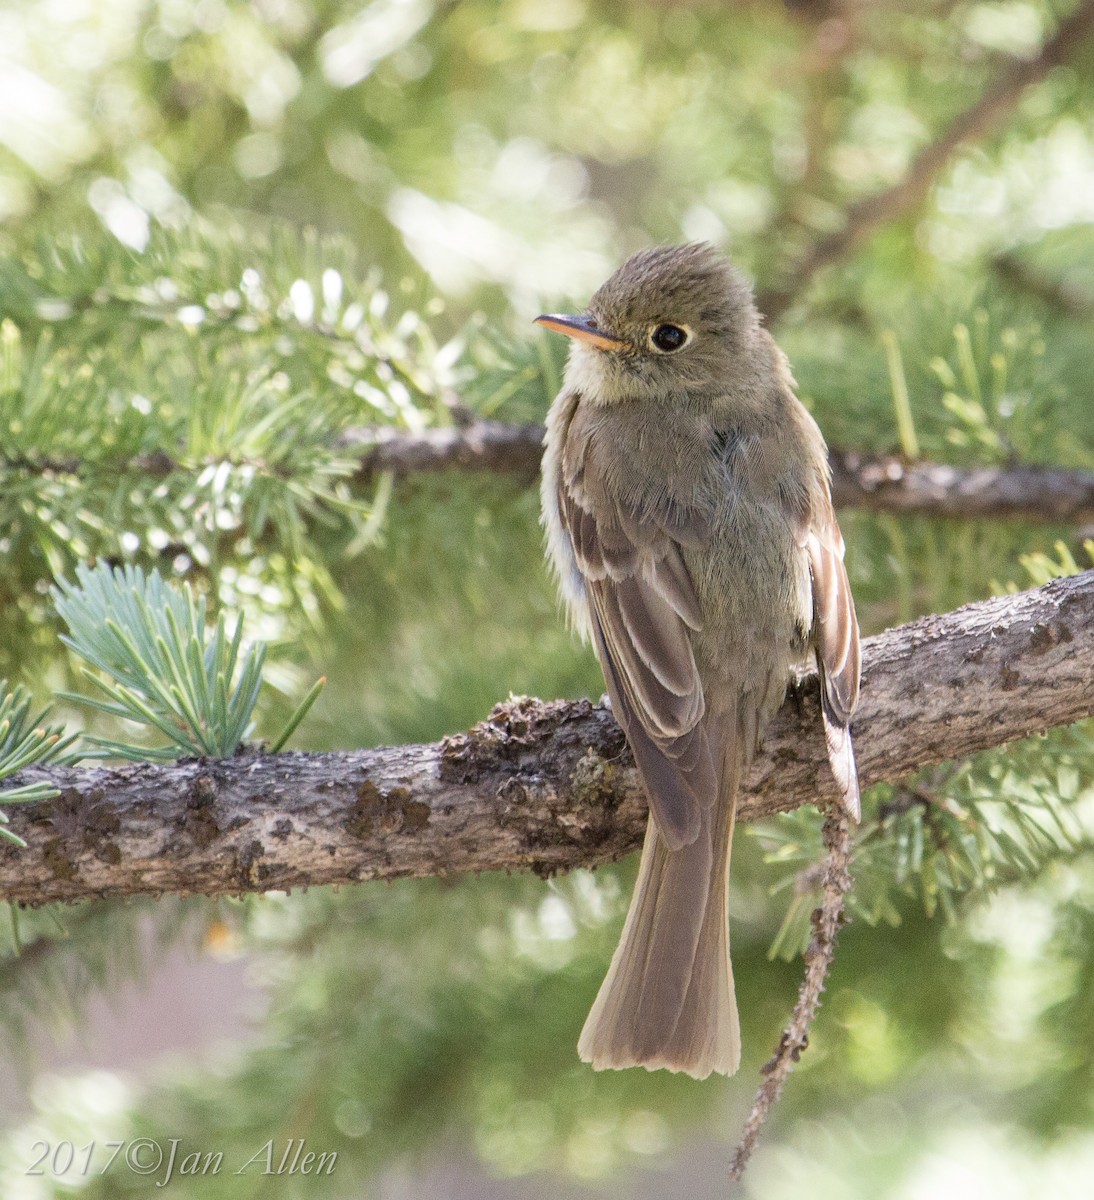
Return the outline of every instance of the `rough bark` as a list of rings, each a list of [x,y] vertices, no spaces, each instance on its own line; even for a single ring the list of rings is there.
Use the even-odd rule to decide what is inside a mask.
[[[245,753],[228,760],[24,772],[20,780],[49,779],[63,791],[59,799],[11,807],[11,825],[30,845],[0,850],[0,898],[32,904],[99,896],[171,893],[216,895],[383,878],[529,869],[543,874],[615,860],[640,844],[646,809],[621,732],[608,711],[587,702],[517,700],[499,705],[484,724],[440,743],[332,753]],[[989,600],[890,630],[865,642],[863,694],[854,727],[860,772],[865,785],[948,759],[961,757],[1094,714],[1094,571],[1023,593]],[[775,720],[742,795],[740,817],[745,821],[832,797],[815,686],[789,698]]]
[[[1094,471],[1018,465],[966,468],[928,462],[911,463],[892,455],[869,455],[835,449],[830,451],[833,497],[838,507],[955,518],[1019,519],[1035,522],[1094,522]],[[349,430],[345,444],[365,447],[358,473],[362,481],[385,469],[401,477],[419,473],[455,470],[512,473],[529,482],[537,478],[542,450],[543,425],[516,425],[480,420],[468,426],[433,430],[418,434],[382,429]]]

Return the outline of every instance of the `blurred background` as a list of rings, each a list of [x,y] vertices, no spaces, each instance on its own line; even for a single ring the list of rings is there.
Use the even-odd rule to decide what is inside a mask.
[[[45,702],[60,688],[84,687],[60,643],[47,583],[96,555],[157,566],[246,620],[272,647],[258,735],[274,731],[317,674],[330,680],[293,744],[316,749],[434,740],[481,720],[506,695],[600,696],[595,659],[566,633],[542,559],[535,486],[519,474],[360,475],[345,430],[381,425],[411,432],[481,418],[540,421],[557,386],[564,350],[528,323],[541,310],[581,303],[630,251],[653,242],[706,239],[726,250],[754,282],[807,401],[833,446],[969,464],[1039,463],[1094,468],[1094,5],[1053,0],[661,0],[371,0],[5,0],[0,27],[0,669]],[[41,1149],[149,1137],[243,1162],[270,1138],[340,1155],[333,1176],[175,1176],[163,1191],[193,1197],[721,1197],[731,1147],[797,990],[810,896],[802,872],[820,853],[812,810],[737,832],[732,899],[734,956],[746,1047],[740,1076],[699,1082],[639,1071],[595,1075],[576,1060],[575,1042],[616,940],[636,864],[567,876],[426,880],[216,902],[191,897],[8,912],[0,924],[0,1194],[7,1200],[158,1195],[151,1175],[30,1169]],[[855,863],[859,889],[818,1022],[741,1194],[766,1200],[1088,1197],[1094,1172],[1094,746],[1081,725],[871,794]],[[1089,566],[1089,531],[1066,526],[844,513],[849,570],[865,632]],[[111,725],[62,703],[59,714],[102,734]]]

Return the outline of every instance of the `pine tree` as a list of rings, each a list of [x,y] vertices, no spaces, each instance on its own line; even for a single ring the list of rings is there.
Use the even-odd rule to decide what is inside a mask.
[[[1089,211],[1094,4],[630,6],[444,4],[117,6],[58,29],[48,7],[26,0],[5,17],[9,62],[61,98],[52,116],[14,112],[0,148],[0,763],[0,877],[9,939],[0,959],[0,1036],[29,1081],[38,1045],[60,1021],[81,1020],[88,994],[152,972],[169,946],[246,955],[270,1000],[250,1039],[129,1084],[101,1075],[40,1080],[0,1146],[0,1194],[66,1195],[92,1142],[84,1195],[147,1196],[157,1175],[108,1158],[107,1142],[179,1142],[175,1195],[353,1196],[459,1147],[504,1177],[545,1170],[593,1181],[669,1156],[702,1130],[732,1140],[757,1071],[791,1009],[821,881],[821,818],[795,794],[760,790],[734,855],[734,956],[747,1050],[741,1078],[713,1086],[642,1071],[592,1076],[572,1048],[617,936],[635,862],[603,865],[636,843],[642,815],[609,718],[575,702],[603,691],[596,663],[564,630],[542,562],[535,487],[540,422],[561,377],[561,350],[526,325],[540,307],[583,296],[636,243],[712,237],[749,273],[835,455],[852,586],[867,633],[996,597],[998,704],[958,756],[907,740],[877,762],[854,849],[849,915],[818,1022],[751,1183],[752,1195],[893,1195],[956,1130],[1021,1178],[1088,1160],[1094,1081],[1091,807],[1094,779],[1084,617],[1093,603],[1094,411],[1088,401],[1094,250]],[[504,743],[501,772],[564,753],[576,821],[564,862],[532,850],[539,825],[519,829],[518,854],[541,873],[452,875],[299,890],[323,856],[302,851],[291,891],[269,890],[280,839],[218,861],[220,789],[250,770],[319,770],[335,806],[351,759],[284,754],[440,743],[453,756]],[[103,779],[146,788],[141,828],[168,864],[183,843],[199,852],[184,896],[122,884],[126,818]],[[417,796],[372,795],[355,775],[338,832],[397,849],[377,874],[409,872]],[[325,1178],[232,1174],[271,1137],[340,1156]],[[954,622],[921,679],[923,712],[944,727],[957,695],[939,696]],[[1064,615],[1007,625],[1019,592],[1036,586]],[[218,1151],[227,1165],[214,1175],[178,1172],[187,1153]],[[156,816],[173,780],[185,779],[181,825]],[[36,1141],[75,1152],[29,1175]],[[585,740],[557,750],[562,725]],[[599,795],[620,807],[589,819]]]

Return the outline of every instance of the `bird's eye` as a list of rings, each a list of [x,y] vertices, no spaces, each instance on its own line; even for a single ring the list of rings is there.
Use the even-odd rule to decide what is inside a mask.
[[[668,323],[658,324],[651,332],[650,340],[653,347],[661,353],[673,353],[683,348],[690,339],[689,331],[679,326]]]

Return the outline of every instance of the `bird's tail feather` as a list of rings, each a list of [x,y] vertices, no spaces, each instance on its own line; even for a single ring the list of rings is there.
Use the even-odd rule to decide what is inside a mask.
[[[740,735],[723,752],[719,798],[703,808],[701,828],[694,843],[669,852],[650,817],[636,885],[620,942],[578,1042],[579,1055],[597,1069],[630,1067],[663,1068],[703,1078],[714,1072],[730,1075],[739,1068],[740,1032],[729,953],[727,890],[730,851],[742,754],[752,744]]]

